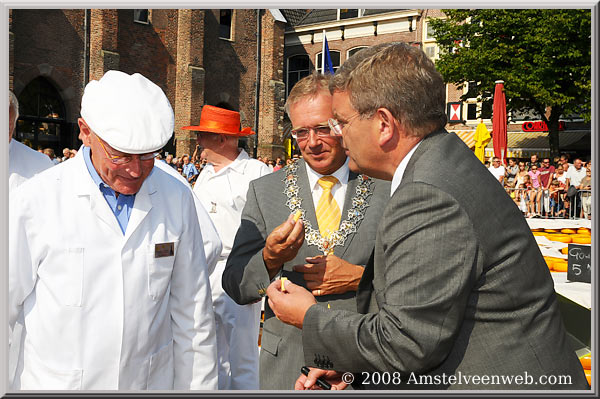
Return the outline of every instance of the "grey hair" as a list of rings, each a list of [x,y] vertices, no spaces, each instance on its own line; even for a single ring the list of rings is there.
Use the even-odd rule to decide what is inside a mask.
[[[328,90],[332,75],[326,75],[315,72],[299,80],[293,87],[289,94],[284,107],[285,112],[289,117],[289,110],[290,106],[307,96],[314,98],[319,92]]]
[[[433,131],[444,127],[447,122],[445,111],[445,86],[442,76],[422,50],[404,43],[384,43],[361,50],[347,60],[336,73],[329,87],[331,92],[348,90],[351,104],[364,119],[370,117],[380,108],[386,108],[406,128],[409,135],[422,137]]]
[[[16,96],[13,92],[9,90],[9,106],[13,111],[15,116],[14,121],[14,127],[16,127],[17,121],[19,117],[19,104],[18,100]]]

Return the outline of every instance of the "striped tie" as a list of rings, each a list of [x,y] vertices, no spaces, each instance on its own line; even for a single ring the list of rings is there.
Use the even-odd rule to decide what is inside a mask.
[[[324,176],[318,180],[318,184],[322,187],[323,191],[316,208],[316,216],[320,232],[323,237],[329,236],[332,232],[337,231],[340,223],[341,213],[338,205],[332,195],[331,190],[334,185],[338,182],[337,178],[330,176]]]

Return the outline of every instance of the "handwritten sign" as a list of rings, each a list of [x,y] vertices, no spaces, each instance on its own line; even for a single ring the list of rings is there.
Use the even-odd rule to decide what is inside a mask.
[[[579,244],[568,244],[568,261],[567,280],[571,281],[591,283],[591,245]]]

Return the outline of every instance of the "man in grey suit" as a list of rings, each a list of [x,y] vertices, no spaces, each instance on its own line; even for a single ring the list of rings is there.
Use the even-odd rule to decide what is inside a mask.
[[[335,119],[330,121],[334,133],[343,135],[344,145],[360,170],[372,176],[392,181],[391,196],[378,229],[373,260],[367,265],[357,293],[358,311],[337,310],[326,311],[317,305],[309,292],[289,282],[285,283],[285,292],[275,283],[268,287],[269,304],[279,319],[301,329],[307,365],[316,367],[307,377],[299,376],[296,389],[313,388],[317,377],[327,378],[337,390],[354,380],[354,387],[396,389],[585,389],[588,385],[575,353],[569,346],[548,269],[524,218],[502,188],[457,136],[444,131],[446,120],[444,82],[432,63],[421,50],[402,43],[389,43],[363,50],[348,60],[337,73],[331,86]]]
[[[331,137],[327,119],[332,118],[331,97],[328,87],[330,78],[322,75],[311,75],[297,82],[286,101],[286,109],[293,125],[292,131],[304,158],[274,173],[255,180],[250,184],[239,228],[222,279],[224,290],[239,304],[245,304],[262,299],[270,282],[279,275],[311,290],[320,306],[325,310],[356,310],[355,294],[366,264],[373,249],[377,226],[389,195],[389,183],[360,176],[350,171],[347,158],[339,137]],[[261,342],[259,377],[261,389],[292,389],[302,366],[305,365],[300,331],[277,320],[267,304]],[[329,186],[321,181],[330,181],[333,186]],[[332,220],[335,227],[326,227]],[[302,215],[296,223],[295,214]]]

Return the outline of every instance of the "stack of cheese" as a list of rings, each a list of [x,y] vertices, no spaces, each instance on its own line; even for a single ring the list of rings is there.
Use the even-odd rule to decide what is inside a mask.
[[[575,229],[565,228],[563,229],[533,229],[532,231],[534,236],[544,236],[549,240],[562,245],[561,252],[564,256],[564,258],[545,256],[544,257],[548,266],[551,271],[560,272],[566,272],[568,268],[567,254],[568,254],[568,243],[581,244],[591,244],[591,230],[587,228],[581,228]]]
[[[591,353],[588,353],[588,354],[581,356],[579,359],[581,363],[585,373],[588,382],[591,387]]]

